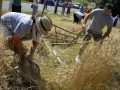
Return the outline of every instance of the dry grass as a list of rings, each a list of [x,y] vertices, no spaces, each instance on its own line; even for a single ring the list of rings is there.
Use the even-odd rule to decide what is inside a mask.
[[[79,49],[79,45],[72,45],[71,47],[65,46],[54,46],[54,47],[58,54],[60,58],[65,64],[65,65],[60,64],[56,58],[51,50],[51,46],[50,45],[49,40],[43,39],[41,39],[40,44],[36,50],[34,58],[36,63],[39,64],[40,68],[40,72],[42,76],[47,82],[47,86],[49,89],[47,90],[119,90],[120,88],[119,86],[120,82],[120,37],[119,26],[118,28],[114,28],[111,34],[112,37],[110,41],[107,37],[107,40],[109,40],[109,41],[104,41],[102,47],[99,47],[98,43],[93,43],[89,44],[89,45],[83,54],[80,63],[76,63],[75,61],[75,57],[77,54]],[[69,18],[58,15],[51,14],[47,14],[53,21],[53,23],[64,28],[76,33],[80,30],[80,25],[73,24],[72,20],[72,16]],[[0,38],[1,39],[0,44],[0,55],[1,61],[0,59],[1,64],[0,73],[1,76],[4,76],[7,71],[6,72],[6,67],[9,68],[7,66],[2,67],[4,66],[1,65],[5,65],[1,62],[4,61],[6,66],[7,65],[13,58],[11,52],[10,52],[4,48],[3,47],[2,43],[2,38]],[[25,43],[30,46],[30,42],[29,41]],[[4,77],[1,77],[0,80],[4,80]],[[52,28],[52,32],[50,33],[53,33],[54,28]],[[0,36],[3,36],[0,32]],[[81,41],[81,38],[78,40]]]
[[[120,30],[120,21],[119,21],[116,27],[117,28],[119,28]]]
[[[78,64],[77,68],[79,68],[77,72],[75,73],[74,78],[71,85],[70,90],[102,90],[100,89],[105,90],[113,90],[118,89],[116,90],[120,89],[119,84],[117,86],[119,87],[115,88],[117,87],[115,86],[111,86],[115,84],[108,85],[111,83],[117,83],[116,82],[116,80],[115,80],[111,82],[111,80],[109,79],[113,78],[112,75],[114,75],[116,73],[116,69],[120,66],[115,64],[118,64],[120,60],[119,57],[120,59],[120,55],[119,53],[120,49],[119,44],[120,46],[119,40],[112,39],[112,41],[105,42],[101,48],[96,45],[93,46],[92,44],[90,45],[89,46],[82,57],[82,59],[80,63],[81,64]],[[118,70],[117,72],[118,76],[116,77],[120,77],[120,73]],[[120,81],[117,82],[118,83],[120,83]]]
[[[60,85],[56,90],[65,90],[63,89],[70,90],[107,90],[111,90],[120,89],[119,85],[120,81],[119,82],[120,73],[117,69],[119,68],[119,64],[118,64],[120,60],[119,59],[119,38],[120,40],[119,36],[120,34],[118,30],[119,30],[119,26],[117,30],[117,28],[113,28],[113,33],[112,31],[111,35],[113,38],[109,41],[104,41],[104,43],[101,48],[97,43],[93,44],[95,43],[90,44],[84,53],[81,60],[80,64],[76,64],[74,60],[74,59],[77,54],[79,47],[79,45],[75,45],[67,48],[61,47],[56,46],[55,48],[59,54],[60,58],[66,63],[67,67],[59,65],[57,67],[53,67],[55,71],[51,72],[53,75],[53,72],[57,73],[53,76],[55,78],[53,80],[57,82],[57,86],[59,82],[59,84],[63,86],[61,86],[62,87],[64,88],[60,89]],[[70,29],[76,32],[80,29],[80,27],[79,25],[71,24],[71,22],[65,22],[65,26],[64,23],[62,23],[61,23],[62,21],[59,20],[60,22],[58,22],[57,21],[54,15],[54,19],[57,25],[57,23],[61,26]],[[52,80],[52,76],[51,79],[49,80]],[[65,17],[64,21],[66,19]],[[116,74],[117,72],[117,76]],[[57,74],[59,75],[56,75]]]

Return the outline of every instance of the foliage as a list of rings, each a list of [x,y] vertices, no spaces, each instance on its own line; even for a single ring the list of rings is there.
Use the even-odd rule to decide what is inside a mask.
[[[120,15],[120,11],[119,8],[120,4],[120,0],[96,0],[95,4],[96,2],[96,7],[103,8],[106,3],[110,3],[113,4],[114,7],[113,8],[112,13],[113,17],[117,15],[117,14]]]
[[[89,4],[89,2],[85,0],[82,1],[83,5],[87,7]]]
[[[80,4],[81,2],[86,8],[89,4],[89,2],[87,0],[79,0]]]
[[[120,1],[119,0],[115,0],[117,1],[113,3],[114,7],[112,12],[113,14],[112,15],[114,16],[118,14],[119,14],[120,17],[120,9],[119,11]]]

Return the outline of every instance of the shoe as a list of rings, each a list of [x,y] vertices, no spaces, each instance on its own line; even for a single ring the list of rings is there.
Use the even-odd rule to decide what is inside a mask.
[[[80,62],[80,56],[78,54],[75,59],[77,61],[75,62]]]

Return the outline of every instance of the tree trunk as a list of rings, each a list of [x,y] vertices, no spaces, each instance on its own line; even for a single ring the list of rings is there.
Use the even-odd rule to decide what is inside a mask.
[[[57,12],[59,0],[57,0],[54,12],[55,15]]]
[[[45,0],[44,5],[42,12],[42,16],[44,13],[46,2],[48,0]]]
[[[2,11],[2,0],[0,0],[0,17],[1,19]]]

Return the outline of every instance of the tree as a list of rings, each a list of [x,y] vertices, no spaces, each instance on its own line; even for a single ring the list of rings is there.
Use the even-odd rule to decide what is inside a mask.
[[[83,1],[82,2],[85,7],[87,7],[89,4],[89,2],[85,0]]]
[[[116,16],[118,14],[120,17],[120,12],[119,8],[120,4],[120,0],[115,0],[113,5],[114,5],[112,12],[112,16]]]
[[[2,11],[2,0],[0,0],[0,17],[1,19]]]
[[[59,0],[57,0],[55,7],[54,14],[58,13],[57,12]]]
[[[79,0],[80,4],[81,2],[87,9],[87,7],[89,4],[90,3],[86,0]]]
[[[120,12],[119,8],[120,4],[120,0],[96,0],[95,3],[96,3],[96,7],[103,8],[106,3],[110,3],[113,4],[112,16],[114,17],[115,16],[118,14],[120,17]]]
[[[97,0],[98,2],[97,1],[97,5],[99,8],[103,8],[105,4],[109,2],[109,0]]]

